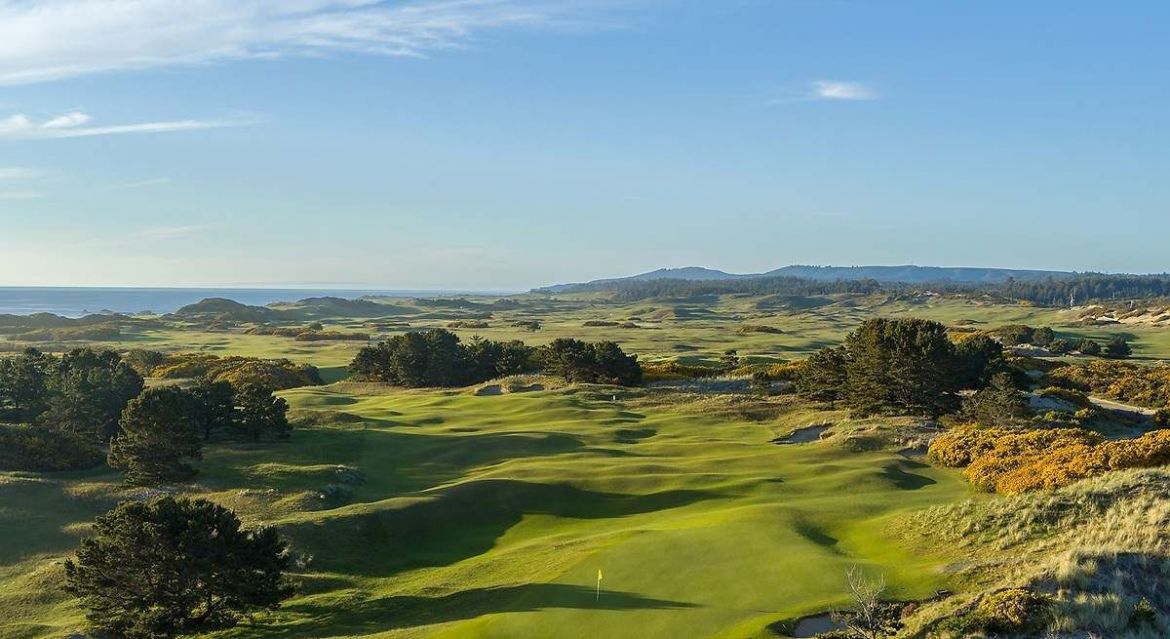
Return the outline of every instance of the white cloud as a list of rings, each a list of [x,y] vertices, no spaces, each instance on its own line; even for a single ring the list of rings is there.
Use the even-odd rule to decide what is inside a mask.
[[[424,56],[429,52],[463,46],[481,31],[511,28],[540,29],[599,24],[607,10],[635,4],[642,0],[421,0],[392,2],[383,0],[0,0],[0,85],[27,84],[101,72],[217,62],[223,60],[323,54],[343,52],[388,56]]]
[[[854,82],[828,81],[815,81],[813,87],[815,96],[821,99],[832,100],[870,100],[876,97],[875,93],[867,86]]]
[[[789,94],[769,101],[770,105],[779,105],[809,102],[834,100],[839,101],[864,101],[877,99],[878,95],[873,89],[861,83],[823,80],[819,80],[811,83],[806,90]]]
[[[107,190],[118,190],[144,188],[171,183],[169,178],[162,177],[158,178],[147,179],[110,185],[104,188]]]
[[[79,112],[71,112],[56,117],[44,123],[42,127],[48,129],[71,128],[83,125],[93,119],[87,114]]]
[[[28,191],[0,191],[0,201],[23,200],[27,200],[40,199],[45,197],[44,193]]]
[[[23,114],[16,114],[0,120],[0,139],[56,139],[140,133],[160,133],[247,125],[245,121],[216,120],[186,120],[134,123],[130,124],[97,126],[84,126],[93,119],[88,115],[78,112],[72,112],[38,122]]]
[[[212,227],[205,225],[180,225],[176,226],[154,227],[140,230],[134,236],[147,239],[170,239],[192,235],[204,232]]]

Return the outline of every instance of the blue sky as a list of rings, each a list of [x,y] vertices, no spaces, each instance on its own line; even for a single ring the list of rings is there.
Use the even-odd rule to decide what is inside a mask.
[[[1170,226],[1170,81],[1170,4],[1159,2],[975,2],[824,0],[420,0],[409,2],[346,0],[0,0],[0,285],[291,285],[510,290],[692,264],[750,273],[793,263],[974,265],[1136,272],[1166,272]]]

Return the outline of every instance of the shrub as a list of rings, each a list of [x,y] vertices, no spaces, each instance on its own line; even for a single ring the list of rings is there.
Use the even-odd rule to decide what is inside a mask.
[[[995,429],[979,429],[967,427],[953,430],[935,439],[928,450],[928,459],[939,466],[966,467],[964,474],[972,484],[983,489],[1004,494],[1015,494],[1035,490],[1056,488],[1112,471],[1133,468],[1148,468],[1170,464],[1170,431],[1163,430],[1151,431],[1138,438],[1108,441],[1097,433],[1075,428],[1060,428],[1033,430]]]
[[[481,320],[457,320],[448,323],[446,328],[453,329],[485,329],[490,327],[488,322]]]
[[[1004,425],[1019,421],[1031,415],[1032,411],[1026,398],[1017,390],[1008,374],[1002,373],[995,376],[988,387],[981,389],[963,400],[963,412],[970,419],[977,423],[988,425]]]
[[[324,383],[316,367],[308,364],[298,364],[286,359],[262,359],[239,356],[220,357],[215,355],[198,353],[168,355],[166,362],[153,370],[154,376],[166,379],[207,378],[214,381],[226,381],[237,387],[253,384],[277,390],[282,390],[303,386],[320,385]]]
[[[105,457],[104,453],[88,439],[74,434],[43,427],[24,425],[0,424],[0,471],[48,472],[89,469],[102,464]]]
[[[741,334],[761,333],[770,334],[783,334],[782,330],[778,328],[769,326],[744,324],[737,329],[737,332]]]
[[[368,341],[370,337],[367,333],[333,331],[306,331],[298,334],[294,337],[298,341]]]
[[[642,363],[643,380],[647,382],[658,381],[670,381],[718,376],[723,371],[709,366],[694,364],[685,364],[674,361],[660,362]]]
[[[990,632],[1034,632],[1043,629],[1047,620],[1047,614],[1053,603],[1049,596],[1023,588],[1011,588],[985,595],[979,602],[976,613],[983,627]]]
[[[1082,364],[1065,366],[1050,372],[1050,380],[1054,385],[1097,394],[1121,401],[1151,407],[1161,407],[1170,404],[1170,365],[1145,366],[1116,360],[1096,360]]]
[[[589,320],[584,322],[583,322],[582,326],[587,327],[615,327],[619,326],[619,322],[615,321],[601,320]]]
[[[1072,389],[1057,387],[1047,387],[1037,392],[1038,397],[1056,399],[1070,404],[1078,408],[1084,409],[1092,407],[1093,405],[1089,398],[1085,393]]]

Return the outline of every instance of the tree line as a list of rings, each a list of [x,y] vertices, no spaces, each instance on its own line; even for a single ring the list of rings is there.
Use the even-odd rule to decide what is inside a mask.
[[[801,368],[796,381],[797,390],[803,396],[814,401],[844,403],[855,415],[862,416],[881,414],[913,414],[935,417],[957,411],[961,405],[960,390],[990,388],[994,379],[999,384],[1012,383],[1017,373],[1004,361],[1002,344],[988,335],[976,335],[956,344],[948,335],[947,327],[937,322],[918,319],[876,319],[867,320],[846,338],[844,345],[820,350],[812,355]]]
[[[871,279],[826,281],[784,276],[701,281],[677,279],[607,281],[578,285],[573,292],[609,292],[616,301],[628,302],[654,298],[689,298],[702,296],[736,294],[755,295],[807,296],[841,294],[864,295],[879,293],[894,295],[916,295],[928,292],[951,295],[989,297],[1008,302],[1025,301],[1044,306],[1062,306],[1122,299],[1145,299],[1170,298],[1170,275],[1132,275],[1079,274],[1032,281],[1019,281],[1012,279],[997,283],[967,283],[948,281],[925,283],[880,282]]]
[[[574,382],[638,385],[642,380],[642,370],[635,355],[628,355],[616,343],[609,341],[589,343],[569,338],[558,338],[546,346],[532,347],[518,341],[499,342],[475,337],[465,343],[455,334],[442,328],[401,334],[360,350],[349,366],[354,378],[411,387],[460,387],[510,375],[541,371]]]
[[[252,440],[288,436],[287,404],[267,387],[254,384],[239,385],[202,378],[189,388],[170,385],[146,388],[142,376],[116,352],[77,349],[57,357],[29,348],[18,355],[0,359],[0,470],[56,471],[90,468],[105,461],[126,474],[127,483],[146,484],[187,479],[195,472],[187,461],[200,458],[203,442],[219,434]]]

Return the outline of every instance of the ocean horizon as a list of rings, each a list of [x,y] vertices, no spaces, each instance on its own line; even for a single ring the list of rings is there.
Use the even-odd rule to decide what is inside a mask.
[[[0,315],[26,315],[45,313],[74,318],[97,313],[119,313],[130,314],[148,312],[163,314],[173,312],[184,306],[208,298],[227,298],[244,304],[261,306],[279,302],[292,302],[306,298],[331,296],[349,299],[371,296],[409,298],[460,295],[495,295],[508,293],[459,290],[394,290],[360,289],[262,288],[211,288],[83,287],[0,287]]]

